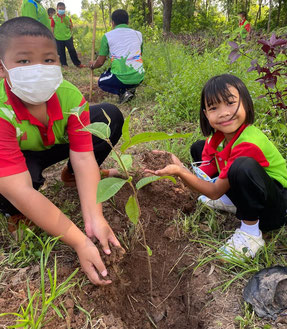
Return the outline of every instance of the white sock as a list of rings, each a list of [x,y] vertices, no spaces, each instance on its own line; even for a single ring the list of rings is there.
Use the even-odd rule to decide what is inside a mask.
[[[259,219],[256,224],[252,225],[248,225],[246,224],[242,221],[241,220],[241,225],[240,230],[241,230],[246,233],[254,236],[258,236],[260,235],[259,224]]]
[[[221,198],[220,196],[220,200],[226,205],[234,205],[227,195],[225,193]]]

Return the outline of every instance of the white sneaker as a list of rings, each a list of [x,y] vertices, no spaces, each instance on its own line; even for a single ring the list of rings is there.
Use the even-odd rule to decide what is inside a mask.
[[[242,256],[254,258],[256,253],[259,249],[265,245],[265,242],[262,237],[262,233],[260,230],[260,235],[256,236],[248,234],[237,228],[235,232],[232,236],[227,242],[226,244],[219,249],[219,253],[221,254],[223,258],[227,259],[234,258],[243,258]]]
[[[234,204],[229,205],[224,203],[221,199],[213,200],[209,198],[204,195],[202,195],[198,197],[198,201],[199,201],[205,204],[211,208],[214,209],[224,211],[226,212],[235,214],[237,210],[237,209]]]

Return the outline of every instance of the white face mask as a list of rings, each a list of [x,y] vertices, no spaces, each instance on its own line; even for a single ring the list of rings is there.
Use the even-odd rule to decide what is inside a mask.
[[[12,92],[22,100],[30,104],[37,105],[44,103],[50,99],[53,95],[63,80],[62,72],[61,71],[61,67],[57,65],[44,65],[40,64],[25,66],[21,66],[13,68],[8,70],[2,61],[3,66],[8,72],[11,85],[9,84]]]

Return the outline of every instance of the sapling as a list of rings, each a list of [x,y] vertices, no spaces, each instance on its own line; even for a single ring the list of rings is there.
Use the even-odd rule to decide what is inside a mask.
[[[94,135],[106,141],[112,149],[112,157],[119,165],[123,174],[123,178],[113,177],[105,178],[99,182],[97,190],[97,203],[101,203],[111,198],[127,183],[130,187],[132,192],[125,206],[125,211],[129,219],[135,226],[139,226],[142,234],[143,242],[146,251],[148,264],[150,288],[150,296],[152,297],[153,286],[152,281],[152,270],[150,258],[152,255],[152,250],[148,245],[146,239],[145,232],[141,216],[141,209],[138,197],[138,193],[140,189],[149,184],[158,180],[167,179],[171,181],[175,184],[176,182],[175,178],[170,176],[161,176],[163,177],[153,176],[145,177],[141,179],[135,184],[129,171],[132,167],[133,163],[133,158],[131,154],[127,154],[126,151],[133,146],[143,143],[154,141],[178,138],[187,138],[192,134],[181,134],[177,133],[173,134],[169,134],[162,132],[145,132],[132,136],[131,137],[129,128],[131,116],[135,109],[126,117],[122,130],[123,143],[118,151],[109,140],[111,133],[110,126],[111,120],[109,116],[103,111],[108,123],[98,122],[92,123],[85,127],[80,120],[80,116],[84,111],[88,109],[88,105],[84,104],[83,106],[75,108],[70,111],[71,115],[75,115],[83,126],[82,131],[88,131]]]

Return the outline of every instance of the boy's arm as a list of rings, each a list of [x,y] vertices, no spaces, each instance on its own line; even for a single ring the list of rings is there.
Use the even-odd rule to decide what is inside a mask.
[[[109,54],[109,46],[108,41],[106,35],[105,35],[102,37],[101,44],[99,52],[99,56],[98,56],[96,61],[92,62],[91,60],[90,64],[90,67],[92,70],[100,67],[105,63],[106,59],[106,58]]]
[[[100,242],[106,255],[111,253],[109,243],[110,243],[117,247],[121,247],[119,242],[104,217],[102,210],[102,205],[96,202],[97,194],[97,187],[100,180],[100,173],[98,165],[95,159],[94,153],[93,151],[87,152],[76,152],[70,149],[70,160],[75,174],[76,182],[81,204],[82,212],[85,224],[86,233],[91,238],[96,237]]]
[[[213,200],[215,200],[219,198],[228,191],[230,187],[228,179],[219,179],[214,183],[209,182],[201,179],[197,177],[193,174],[186,168],[179,165],[172,164],[160,170],[155,171],[147,170],[145,171],[159,176],[174,175],[179,177],[191,188],[203,194]]]
[[[98,250],[89,238],[51,202],[39,192],[33,188],[32,184],[31,177],[28,171],[0,178],[0,193],[6,198],[20,211],[28,218],[34,222],[38,226],[50,234],[56,236],[62,236],[61,240],[75,249],[78,255],[81,265],[91,282],[103,285],[108,284],[112,281],[107,281],[100,279],[95,269],[95,266],[102,275],[102,276],[106,276],[107,271],[100,257]]]

